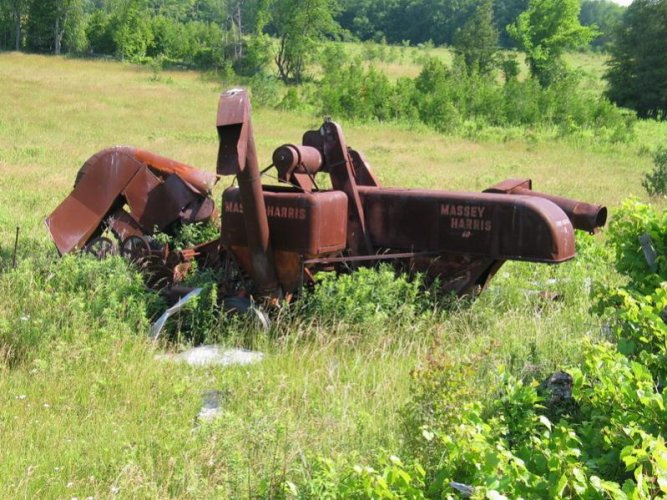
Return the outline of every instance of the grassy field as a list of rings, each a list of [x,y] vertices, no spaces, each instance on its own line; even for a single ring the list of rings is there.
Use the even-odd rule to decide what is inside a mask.
[[[391,315],[358,324],[329,316],[288,314],[269,334],[218,331],[226,344],[264,350],[267,359],[251,367],[193,369],[153,359],[156,351],[166,347],[145,341],[149,320],[135,310],[136,284],[120,262],[110,262],[83,272],[72,258],[59,263],[42,221],[70,190],[79,166],[93,153],[112,144],[133,144],[213,172],[218,147],[214,124],[218,93],[236,82],[218,82],[194,72],[161,72],[157,78],[149,69],[116,63],[0,53],[0,290],[0,341],[34,339],[21,362],[8,363],[12,353],[0,348],[0,497],[143,497],[276,496],[284,479],[298,482],[307,479],[315,458],[345,455],[363,460],[383,449],[398,453],[403,445],[401,410],[411,393],[410,371],[434,354],[476,362],[479,385],[494,377],[502,365],[518,375],[541,375],[577,360],[576,339],[601,336],[598,320],[590,314],[589,283],[617,279],[605,262],[602,245],[588,241],[580,259],[557,267],[517,264],[505,266],[487,293],[474,303],[414,318]],[[627,144],[603,144],[581,139],[546,140],[534,131],[494,131],[475,140],[440,135],[430,130],[397,124],[342,123],[350,146],[364,152],[384,185],[478,191],[508,177],[532,177],[536,189],[613,206],[630,195],[644,197],[640,178],[651,166],[650,150],[667,139],[665,124],[639,123],[635,140]],[[253,115],[260,162],[267,164],[275,146],[298,140],[304,130],[319,126],[319,117],[260,108]],[[195,423],[203,392],[214,389],[224,392],[224,416],[211,425]],[[7,269],[16,225],[21,227],[18,271]],[[562,295],[561,301],[545,301],[536,293],[546,288]],[[232,180],[222,178],[217,193]]]

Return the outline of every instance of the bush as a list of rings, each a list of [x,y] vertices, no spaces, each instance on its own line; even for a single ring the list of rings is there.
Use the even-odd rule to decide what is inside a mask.
[[[5,293],[12,297],[11,310],[5,311],[0,320],[0,356],[11,364],[19,363],[37,356],[51,347],[54,342],[72,340],[80,336],[95,339],[103,336],[115,338],[125,335],[145,335],[148,331],[149,318],[162,308],[162,301],[156,294],[146,291],[141,276],[122,259],[116,258],[99,261],[86,257],[66,256],[56,262],[23,261],[17,269],[0,274],[0,285]]]
[[[450,69],[438,59],[427,59],[419,76],[414,79],[403,78],[393,83],[382,73],[371,67],[367,69],[358,61],[343,65],[334,63],[336,48],[326,50],[323,66],[325,75],[316,96],[318,108],[324,113],[359,120],[380,120],[419,121],[445,133],[460,132],[472,122],[482,126],[535,126],[558,127],[561,135],[579,134],[586,131],[603,140],[614,142],[629,140],[632,136],[633,119],[607,101],[581,91],[578,78],[574,76],[564,77],[548,88],[543,88],[535,79],[521,81],[509,76],[503,85],[494,77],[469,74],[459,63]]]
[[[425,365],[414,371],[411,397],[404,410],[405,434],[404,456],[409,456],[411,470],[425,472],[409,485],[414,488],[406,497],[450,498],[462,494],[476,498],[654,498],[667,494],[667,448],[663,437],[667,432],[667,415],[664,388],[666,383],[667,367],[667,284],[664,280],[664,243],[667,236],[667,211],[661,214],[635,202],[626,202],[610,225],[609,240],[616,253],[618,269],[630,278],[625,287],[597,291],[601,303],[597,308],[610,322],[617,343],[593,343],[585,339],[581,344],[582,364],[568,369],[572,382],[572,399],[564,406],[539,393],[537,381],[520,381],[501,370],[500,377],[481,388],[475,373],[479,360],[451,360],[442,349],[433,353]],[[636,236],[648,231],[657,243],[658,270],[647,269]],[[364,486],[362,495],[374,495],[376,469],[358,465],[353,469],[359,473],[354,484]],[[332,486],[348,479],[350,468],[328,466],[314,477]],[[387,492],[386,497],[398,497],[403,493],[398,489]]]
[[[645,175],[642,181],[642,185],[650,196],[667,195],[667,148],[661,148],[653,155],[654,165],[653,170]]]
[[[422,291],[422,279],[418,276],[412,281],[404,274],[397,276],[394,270],[388,265],[381,265],[378,269],[362,268],[348,275],[338,275],[334,273],[321,273],[317,275],[318,282],[314,289],[305,295],[303,307],[314,316],[331,321],[341,321],[351,324],[377,322],[381,323],[391,318],[400,318],[410,322],[420,312],[428,307],[429,294]]]

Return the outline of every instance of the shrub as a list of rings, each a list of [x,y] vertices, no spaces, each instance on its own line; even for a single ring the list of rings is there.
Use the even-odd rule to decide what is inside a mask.
[[[471,122],[484,126],[557,126],[561,135],[570,135],[588,131],[600,139],[614,142],[625,141],[632,137],[633,119],[607,101],[580,90],[580,82],[576,76],[566,76],[548,88],[544,88],[534,79],[520,81],[509,75],[503,85],[492,75],[469,74],[457,60],[451,69],[437,59],[427,59],[418,77],[414,79],[403,78],[393,83],[382,73],[371,67],[366,70],[360,61],[342,65],[334,64],[336,49],[332,47],[325,51],[323,67],[325,74],[316,97],[318,106],[324,113],[359,120],[401,120],[410,122],[417,119],[441,132],[452,133],[460,131]]]
[[[286,483],[284,489],[289,496],[305,498],[356,498],[417,499],[425,498],[423,481],[425,472],[422,467],[417,464],[405,464],[397,457],[392,455],[386,458],[382,455],[374,466],[361,466],[349,460],[342,459],[338,462],[328,459],[319,459],[316,463],[310,479],[307,483],[299,487],[293,483]]]
[[[86,257],[66,256],[59,260],[52,262],[23,261],[17,269],[0,274],[0,287],[11,297],[10,310],[5,310],[0,317],[0,353],[11,365],[36,357],[41,352],[50,348],[54,342],[74,339],[80,336],[95,339],[103,336],[116,338],[125,335],[145,335],[148,331],[148,319],[162,308],[162,301],[156,294],[146,291],[141,276],[122,259],[116,258],[99,261]]]
[[[667,448],[663,437],[667,432],[666,396],[663,392],[667,370],[667,327],[664,320],[667,307],[667,284],[664,280],[664,242],[667,235],[667,211],[659,215],[645,205],[627,201],[610,225],[609,241],[616,251],[617,267],[631,278],[624,288],[598,291],[601,302],[597,309],[610,319],[618,344],[581,342],[582,364],[568,369],[572,379],[572,400],[568,402],[566,411],[551,411],[554,403],[542,400],[535,381],[526,383],[502,371],[498,379],[481,388],[474,371],[480,360],[453,360],[438,350],[414,373],[411,397],[404,410],[405,434],[404,456],[410,456],[412,470],[424,469],[423,480],[409,483],[417,489],[413,497],[449,498],[463,494],[477,498],[537,498],[570,497],[593,498],[652,498],[667,495]],[[656,242],[659,264],[657,270],[648,269],[638,248],[637,235],[649,231]],[[356,465],[355,469],[360,475],[355,483],[364,485],[361,495],[375,495],[373,478],[379,477],[375,469]],[[327,466],[323,473],[314,476],[328,484],[343,483],[348,477],[350,468]],[[386,497],[400,496],[400,490],[390,490]]]
[[[642,185],[650,196],[667,195],[667,148],[661,148],[653,155],[654,165],[653,170],[645,175],[642,181]]]
[[[382,322],[392,318],[399,318],[409,321],[428,307],[429,294],[422,291],[422,279],[418,276],[412,281],[404,274],[397,276],[394,270],[388,265],[381,265],[378,269],[362,268],[348,275],[337,275],[333,273],[321,273],[317,275],[318,283],[304,298],[304,306],[307,312],[326,321],[341,321],[351,324],[370,322]]]
[[[667,233],[667,212],[659,214],[649,205],[633,200],[628,200],[623,203],[609,223],[607,233],[610,245],[614,251],[616,269],[630,279],[629,288],[643,294],[650,294],[659,287],[662,281],[667,279],[667,242],[664,237]],[[647,260],[639,240],[642,235],[648,235],[652,247],[656,256],[653,268]]]

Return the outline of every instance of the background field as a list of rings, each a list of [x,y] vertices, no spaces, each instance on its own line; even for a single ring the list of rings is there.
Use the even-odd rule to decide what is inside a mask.
[[[610,267],[601,267],[603,246],[582,237],[586,247],[579,260],[557,267],[512,264],[505,266],[489,291],[476,302],[408,322],[398,313],[360,325],[341,319],[323,321],[315,314],[285,318],[269,336],[234,332],[224,342],[266,351],[267,360],[251,368],[191,369],[153,360],[156,347],[145,341],[148,321],[100,320],[84,303],[97,293],[106,294],[115,281],[98,276],[95,287],[45,288],[43,284],[64,279],[42,221],[70,190],[79,166],[91,155],[108,145],[133,144],[213,172],[217,146],[214,122],[218,93],[237,82],[219,82],[193,72],[161,72],[117,63],[0,53],[0,282],[0,338],[50,332],[20,364],[0,363],[0,496],[148,496],[270,495],[277,492],[281,481],[306,479],[316,457],[343,454],[363,458],[382,449],[402,449],[401,410],[410,391],[410,372],[429,356],[446,351],[450,359],[475,361],[480,385],[497,374],[500,365],[519,375],[543,374],[577,360],[574,339],[602,335],[598,320],[589,314],[591,282],[617,279]],[[546,140],[535,130],[494,131],[475,140],[441,135],[426,128],[411,129],[404,124],[342,123],[350,146],[364,152],[384,185],[478,191],[508,177],[531,177],[536,189],[615,207],[626,196],[644,196],[640,180],[651,164],[650,151],[667,140],[667,125],[640,122],[634,140],[626,144],[603,144],[584,139]],[[317,116],[258,108],[253,113],[260,163],[267,163],[275,146],[298,140],[304,130],[321,124]],[[225,416],[210,426],[196,427],[194,422],[204,390],[218,389],[225,393]],[[16,225],[21,227],[18,271],[7,270]],[[542,301],[536,292],[546,289],[559,293],[562,301]],[[105,270],[123,282],[123,272],[111,263]],[[124,295],[113,297],[123,308]],[[222,178],[217,191],[231,182]],[[386,66],[388,73],[399,76],[395,68]],[[592,72],[603,66],[596,58]]]

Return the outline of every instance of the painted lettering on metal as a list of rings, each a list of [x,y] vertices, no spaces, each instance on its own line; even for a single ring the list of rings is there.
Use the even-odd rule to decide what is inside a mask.
[[[269,205],[267,204],[266,209],[268,218],[269,217],[298,220],[306,220],[306,208]],[[243,214],[243,208],[241,203],[234,201],[227,201],[225,204],[225,212]]]
[[[484,218],[487,207],[476,205],[448,204],[441,204],[440,209],[440,215],[450,217],[450,229],[463,230],[467,232],[474,231],[490,232],[492,228],[492,221]]]

